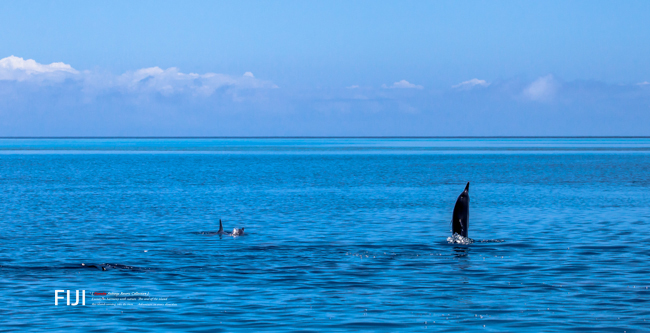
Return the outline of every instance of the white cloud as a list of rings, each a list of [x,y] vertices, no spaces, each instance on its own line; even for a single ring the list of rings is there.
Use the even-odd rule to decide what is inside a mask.
[[[486,87],[490,85],[487,81],[478,79],[477,78],[473,78],[473,79],[462,82],[456,85],[453,85],[452,88],[464,90],[474,88],[472,87],[479,86]]]
[[[403,88],[410,89],[423,89],[423,86],[413,84],[405,80],[402,80],[394,83],[390,86],[382,85],[383,88],[389,88],[391,89],[396,88],[400,88],[405,89]]]
[[[277,86],[267,81],[256,79],[251,72],[246,72],[242,77],[237,77],[224,74],[212,73],[201,74],[180,72],[178,68],[172,67],[164,70],[158,67],[151,67],[138,70],[134,72],[127,72],[118,77],[116,81],[118,87],[127,89],[133,92],[157,92],[167,95],[178,93],[190,93],[194,95],[202,95],[207,96],[212,94],[217,90],[221,88],[228,87],[248,89],[257,88],[277,88]]]
[[[200,74],[192,73],[183,73],[177,68],[173,67],[166,69],[155,67],[145,68],[134,71],[130,71],[118,76],[107,73],[85,71],[81,72],[76,70],[69,65],[59,62],[47,65],[41,64],[31,59],[26,60],[15,56],[11,56],[0,60],[0,80],[38,82],[46,81],[60,82],[67,78],[71,77],[79,80],[83,86],[83,91],[96,94],[103,91],[112,90],[134,93],[160,93],[166,95],[185,93],[193,95],[208,96],[223,88],[253,89],[262,88],[278,88],[273,83],[255,78],[251,72],[247,72],[240,76],[233,76],[225,74],[211,73]]]
[[[358,89],[359,87],[359,85],[353,85],[346,87],[346,89]]]
[[[532,82],[529,86],[524,89],[523,94],[525,97],[535,101],[548,101],[553,99],[558,88],[559,84],[552,75],[546,75],[548,76],[541,77]]]
[[[0,80],[13,81],[63,81],[65,78],[78,75],[79,71],[76,70],[69,65],[62,62],[57,62],[47,65],[38,63],[32,59],[24,59],[13,55],[0,60]]]
[[[642,82],[641,82],[636,85],[643,86],[650,85],[650,82],[646,81]]]

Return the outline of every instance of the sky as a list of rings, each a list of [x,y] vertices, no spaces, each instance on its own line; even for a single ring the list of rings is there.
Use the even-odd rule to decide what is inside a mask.
[[[27,136],[642,136],[650,136],[650,2],[646,1],[306,1],[134,1],[0,2],[0,137]]]

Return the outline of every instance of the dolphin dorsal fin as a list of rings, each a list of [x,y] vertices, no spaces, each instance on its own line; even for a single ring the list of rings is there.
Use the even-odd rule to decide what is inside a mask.
[[[223,228],[221,218],[219,221],[219,232],[223,232]]]

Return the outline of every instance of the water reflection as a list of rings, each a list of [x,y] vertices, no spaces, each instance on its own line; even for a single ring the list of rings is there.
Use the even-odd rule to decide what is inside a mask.
[[[454,246],[452,255],[456,258],[464,258],[468,257],[470,250],[469,246]]]

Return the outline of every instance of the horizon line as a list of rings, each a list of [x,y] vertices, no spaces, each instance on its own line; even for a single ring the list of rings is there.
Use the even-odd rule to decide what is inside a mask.
[[[650,138],[650,136],[5,136],[0,136],[0,139],[478,139],[483,138],[487,139],[510,138],[565,138],[569,139],[588,138]]]

